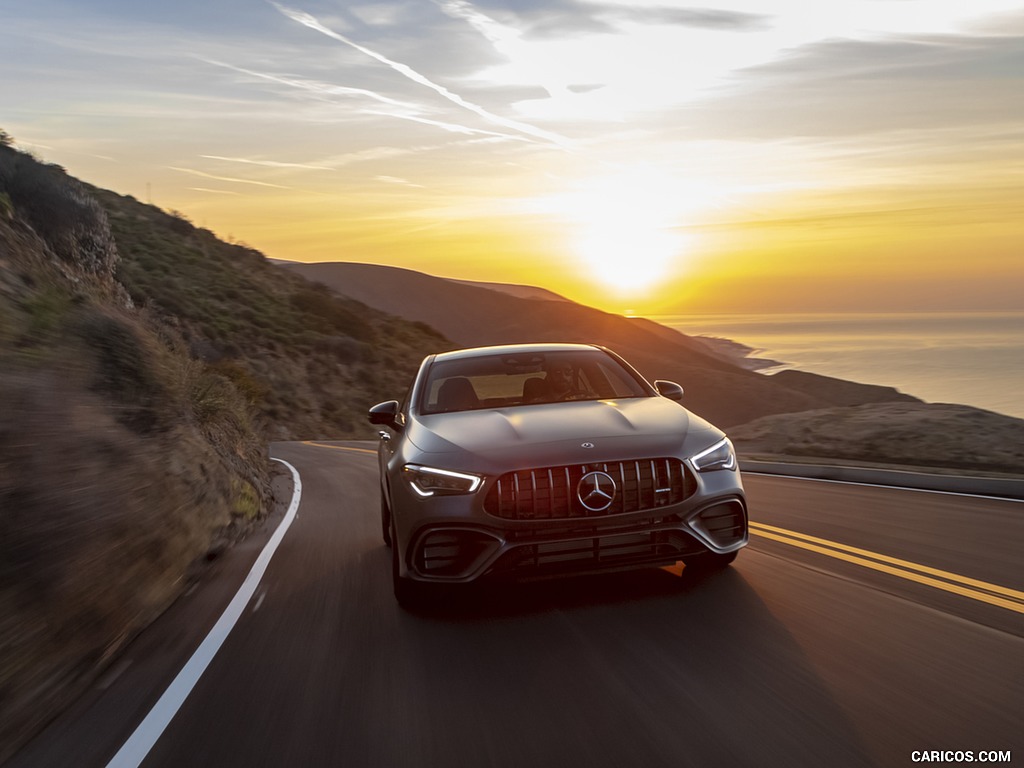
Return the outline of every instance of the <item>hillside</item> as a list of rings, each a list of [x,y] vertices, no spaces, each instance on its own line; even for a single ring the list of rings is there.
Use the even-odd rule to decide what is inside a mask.
[[[60,169],[13,149],[0,131],[0,402],[0,644],[0,760],[91,680],[116,653],[201,573],[205,563],[257,523],[269,505],[268,441],[364,434],[367,405],[399,393],[426,350],[450,344],[429,328],[383,314],[274,267],[249,247],[223,242],[182,217],[79,182]]]
[[[864,405],[766,417],[736,428],[731,435],[741,455],[747,458],[820,463],[824,462],[871,466],[909,467],[928,470],[953,470],[978,476],[997,475],[1024,476],[1024,420],[962,405],[911,402]]]
[[[176,327],[186,341],[191,355],[241,388],[258,411],[269,439],[307,439],[366,435],[366,408],[379,400],[400,396],[427,350],[452,347],[451,343],[425,324],[405,321],[354,300],[336,297],[321,286],[275,266],[260,253],[240,244],[223,243],[207,230],[195,227],[180,214],[164,212],[110,192],[93,188],[92,193],[106,211],[121,257],[117,273],[135,304]]]
[[[743,457],[798,461],[838,461],[1024,475],[1024,420],[961,405],[925,403],[891,387],[867,385],[803,371],[786,370],[767,376],[753,371],[765,362],[746,358],[747,349],[728,340],[686,336],[654,322],[611,315],[564,300],[530,300],[526,291],[498,292],[492,286],[444,280],[408,270],[361,264],[300,264],[281,262],[282,267],[326,284],[335,291],[387,311],[431,324],[461,346],[539,340],[587,341],[603,344],[622,354],[649,378],[669,378],[684,385],[686,406],[728,430]]]
[[[527,285],[461,280],[450,280],[454,283],[489,289],[519,298],[534,299],[565,302],[570,300],[548,289]]]
[[[450,281],[405,269],[356,263],[280,264],[286,270],[320,282],[339,293],[386,312],[427,323],[461,346],[537,341],[573,341],[603,344],[622,355],[650,379],[673,379],[684,386],[686,407],[726,428],[768,415],[866,403],[916,400],[890,388],[844,382],[814,375],[768,377],[746,370],[723,356],[716,355],[703,340],[691,338],[656,323],[614,315],[571,302],[529,299],[470,284]]]

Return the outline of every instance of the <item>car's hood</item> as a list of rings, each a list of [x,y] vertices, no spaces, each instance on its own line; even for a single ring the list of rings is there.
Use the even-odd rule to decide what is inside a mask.
[[[720,431],[674,402],[662,397],[646,397],[618,400],[564,402],[421,416],[410,421],[408,439],[423,453],[460,454],[458,465],[476,464],[482,469],[493,462],[503,465],[539,466],[612,460],[617,458],[677,455],[687,443],[694,443],[694,452],[709,445],[721,435]]]

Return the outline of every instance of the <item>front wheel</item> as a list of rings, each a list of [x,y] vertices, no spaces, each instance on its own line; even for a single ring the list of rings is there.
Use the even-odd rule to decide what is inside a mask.
[[[394,596],[401,607],[408,609],[415,608],[422,600],[423,585],[408,578],[401,576],[399,564],[401,555],[394,524],[392,519],[389,534],[391,550],[392,579]]]
[[[382,537],[386,546],[392,547],[391,518],[391,512],[385,496],[383,488],[381,488],[380,495],[380,513],[382,529]]]

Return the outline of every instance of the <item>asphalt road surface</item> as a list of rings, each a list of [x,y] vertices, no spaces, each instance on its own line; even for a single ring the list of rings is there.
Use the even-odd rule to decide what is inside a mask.
[[[183,599],[135,642],[92,691],[9,762],[13,767],[143,765],[147,768],[189,766],[594,766],[905,766],[947,758],[1024,765],[1024,502],[745,474],[752,524],[751,543],[728,570],[700,578],[675,567],[469,592],[420,612],[404,612],[392,599],[388,552],[380,538],[376,469],[372,444],[282,444],[272,446],[272,455],[293,465],[301,481],[300,503],[272,558],[222,643],[139,754],[125,754],[122,745],[139,743],[138,728],[217,621],[281,518],[269,520],[266,531],[225,556],[194,593]],[[282,464],[276,492],[290,497],[291,475]]]

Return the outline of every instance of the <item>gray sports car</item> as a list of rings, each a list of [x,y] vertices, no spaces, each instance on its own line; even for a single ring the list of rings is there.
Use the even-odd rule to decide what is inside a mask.
[[[415,600],[427,584],[462,583],[501,578],[521,579],[684,562],[689,569],[728,566],[748,539],[746,502],[735,453],[724,433],[679,405],[684,390],[673,382],[655,381],[653,386],[616,354],[602,347],[574,344],[535,344],[476,348],[431,355],[424,360],[404,401],[382,402],[369,410],[370,423],[381,425],[379,448],[382,534],[392,551],[394,593],[402,604]]]

